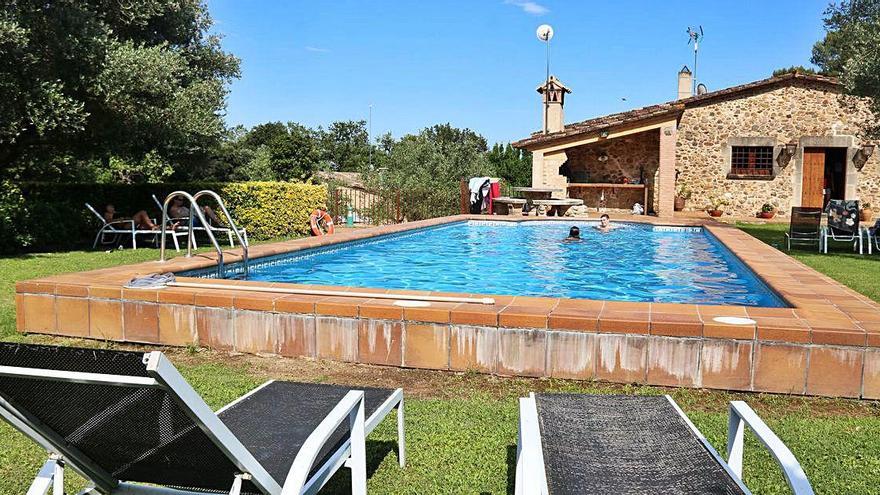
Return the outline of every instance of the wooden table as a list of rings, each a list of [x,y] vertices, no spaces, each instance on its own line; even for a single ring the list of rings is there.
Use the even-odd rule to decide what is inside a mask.
[[[642,204],[644,212],[643,214],[647,214],[648,208],[647,201],[648,203],[648,190],[646,184],[630,184],[608,183],[568,183],[568,190],[583,188],[592,188],[605,190],[608,189],[643,189],[643,204]],[[572,197],[570,193],[568,197]]]

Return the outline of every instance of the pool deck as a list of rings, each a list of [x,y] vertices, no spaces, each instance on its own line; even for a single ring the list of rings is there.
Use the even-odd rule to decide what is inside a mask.
[[[494,305],[435,302],[421,309],[393,306],[393,300],[342,296],[315,296],[181,288],[127,289],[123,287],[132,277],[159,272],[178,272],[217,265],[214,253],[27,280],[16,283],[17,327],[20,332],[176,346],[196,344],[227,351],[319,358],[384,365],[530,376],[539,376],[799,394],[880,399],[880,305],[730,225],[705,219],[634,217],[620,218],[629,222],[679,226],[702,226],[722,242],[792,307],[780,308],[607,301],[498,295]],[[409,223],[344,231],[333,235],[251,246],[251,259],[464,220],[582,222],[586,219],[459,215]],[[227,280],[224,284],[403,294],[485,297],[481,295],[271,283]],[[723,315],[754,319],[755,324],[731,325],[713,320]],[[239,250],[226,251],[227,264],[240,260]],[[202,279],[178,277],[182,281],[206,282]]]

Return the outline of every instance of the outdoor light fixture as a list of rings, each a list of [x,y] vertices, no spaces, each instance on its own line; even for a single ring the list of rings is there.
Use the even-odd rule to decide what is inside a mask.
[[[606,162],[608,159],[609,158],[607,153],[603,151],[599,154],[598,158],[597,158],[599,162]]]
[[[550,81],[550,40],[552,39],[554,32],[552,27],[547,24],[541,24],[536,31],[536,35],[539,40],[546,43],[546,73],[544,99],[544,123],[543,134],[548,134],[548,129],[549,95]]]
[[[873,155],[874,149],[874,144],[864,144],[855,154],[853,157],[853,161],[858,171],[861,171],[864,166],[867,162],[869,158]]]
[[[604,139],[608,137],[610,133],[609,130],[605,129],[605,130],[600,131],[599,136]]]
[[[778,161],[780,167],[784,167],[788,164],[795,154],[798,146],[797,142],[790,142],[785,144],[779,154]]]

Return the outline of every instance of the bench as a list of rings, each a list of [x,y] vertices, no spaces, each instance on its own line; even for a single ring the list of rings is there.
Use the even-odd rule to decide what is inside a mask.
[[[564,216],[566,211],[573,206],[580,206],[584,204],[582,199],[547,199],[543,200],[533,200],[532,202],[536,207],[536,214],[539,215],[545,214],[548,216]]]
[[[499,215],[512,215],[521,214],[523,206],[525,206],[528,200],[521,198],[501,197],[493,198],[493,211]]]

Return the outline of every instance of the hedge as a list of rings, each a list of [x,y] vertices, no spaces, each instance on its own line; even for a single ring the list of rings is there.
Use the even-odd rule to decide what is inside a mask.
[[[189,183],[181,184],[85,184],[19,183],[1,182],[0,187],[0,250],[7,251],[34,250],[79,247],[90,244],[100,224],[93,214],[85,209],[84,203],[88,202],[100,212],[106,204],[112,203],[120,216],[129,216],[140,210],[145,210],[153,218],[159,218],[162,213],[150,195],[154,194],[161,200],[169,193],[178,190],[194,193],[203,189],[214,190],[220,195],[238,226],[246,228],[249,238],[256,240],[305,235],[309,232],[308,217],[315,208],[326,208],[327,192],[325,185],[284,182]],[[203,204],[213,204],[206,197]]]

